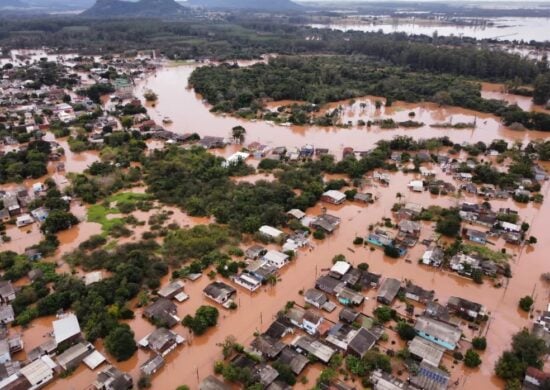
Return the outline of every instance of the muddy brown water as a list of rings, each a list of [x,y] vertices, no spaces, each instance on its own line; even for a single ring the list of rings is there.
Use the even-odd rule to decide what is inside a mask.
[[[534,292],[536,310],[545,309],[549,289],[539,282],[539,275],[549,269],[544,253],[550,250],[550,243],[540,238],[550,214],[549,204],[517,206],[511,201],[493,201],[493,207],[512,207],[520,210],[522,217],[532,225],[532,233],[539,236],[539,242],[534,249],[506,247],[512,255],[511,263],[514,276],[504,288],[495,288],[489,280],[479,285],[453,274],[422,266],[417,263],[425,249],[419,244],[405,257],[411,261],[387,259],[380,250],[371,251],[366,248],[352,246],[354,236],[367,234],[368,225],[391,215],[391,207],[397,201],[395,194],[400,191],[404,197],[402,201],[430,205],[453,206],[459,201],[475,201],[479,199],[465,195],[462,199],[434,196],[428,193],[411,193],[405,186],[415,176],[395,173],[388,187],[377,187],[368,189],[381,197],[375,204],[366,206],[350,203],[340,206],[321,204],[309,210],[311,214],[320,213],[323,206],[342,219],[340,230],[322,242],[315,242],[313,251],[302,250],[295,261],[281,272],[281,281],[274,286],[263,288],[252,294],[238,287],[237,303],[239,307],[235,312],[222,309],[218,326],[199,337],[194,337],[180,325],[176,326],[176,331],[188,338],[189,344],[179,348],[168,357],[166,366],[153,379],[154,388],[167,389],[183,384],[197,388],[199,381],[212,372],[213,363],[221,358],[219,344],[229,335],[235,336],[239,342],[246,344],[252,341],[254,332],[265,330],[278,311],[291,299],[303,305],[303,299],[297,292],[313,286],[315,278],[321,274],[321,270],[330,266],[332,257],[342,252],[354,265],[366,261],[373,272],[381,273],[386,277],[411,280],[425,288],[435,290],[437,298],[444,303],[453,294],[482,303],[492,313],[487,334],[489,348],[482,354],[483,364],[478,370],[465,370],[462,365],[453,366],[452,360],[446,357],[445,364],[453,372],[453,380],[459,380],[459,388],[502,388],[502,384],[493,374],[493,367],[500,353],[508,347],[511,335],[529,324],[529,319],[518,311],[517,304],[520,297]],[[192,313],[201,305],[212,304],[202,296],[202,289],[211,281],[204,276],[195,282],[187,282],[185,289],[191,299],[178,305],[179,317]],[[84,388],[93,381],[96,374],[82,366],[69,378],[56,380],[48,389]],[[119,368],[131,372],[136,380],[139,376],[139,366],[151,355],[141,350],[128,362],[116,363]],[[136,309],[136,319],[129,321],[138,341],[153,329],[152,325],[141,318],[141,309]],[[375,307],[375,291],[368,291],[368,301],[359,309],[369,315]],[[322,368],[315,366],[308,371],[309,385],[301,386],[310,388]],[[422,238],[429,238],[434,234],[431,224],[424,224]],[[470,339],[474,334],[466,328],[465,336]],[[393,335],[396,343],[392,348],[403,347]],[[504,247],[502,242],[496,241],[496,248]],[[396,303],[397,309],[404,304]],[[544,191],[549,191],[546,183]]]
[[[489,280],[479,285],[453,274],[422,266],[417,263],[425,248],[419,244],[406,255],[409,262],[386,258],[381,251],[352,246],[353,237],[367,234],[368,226],[390,216],[397,191],[404,195],[402,201],[430,205],[453,206],[459,201],[481,201],[481,199],[465,195],[460,199],[408,192],[407,183],[415,177],[398,172],[393,175],[388,187],[364,188],[380,197],[375,204],[366,206],[348,202],[340,207],[321,203],[307,212],[318,215],[324,206],[332,213],[342,218],[340,230],[322,242],[315,241],[312,251],[302,250],[294,262],[281,271],[281,282],[251,293],[237,286],[237,311],[229,311],[222,308],[218,326],[199,337],[194,337],[180,324],[174,330],[190,340],[167,357],[167,364],[153,378],[153,389],[169,389],[184,384],[196,389],[200,380],[212,373],[213,363],[221,358],[219,343],[231,334],[244,344],[251,342],[255,331],[265,331],[278,311],[290,300],[304,303],[298,292],[313,286],[322,269],[329,267],[333,256],[342,253],[354,264],[366,261],[373,272],[381,273],[386,277],[411,280],[425,288],[435,290],[437,298],[444,303],[452,294],[486,305],[491,314],[488,332],[488,349],[482,354],[483,364],[477,370],[466,370],[460,365],[453,368],[451,361],[445,361],[453,374],[453,380],[459,380],[459,388],[502,388],[503,384],[493,376],[493,367],[498,357],[509,345],[511,335],[529,324],[529,319],[517,310],[519,297],[534,293],[536,310],[545,310],[549,289],[539,281],[539,276],[550,268],[544,255],[550,250],[550,241],[543,238],[550,216],[550,206],[547,201],[541,205],[518,205],[512,201],[492,200],[493,207],[511,207],[519,210],[523,219],[532,225],[531,233],[540,239],[535,247],[521,249],[507,246],[507,251],[512,254],[511,264],[514,277],[502,288],[495,288]],[[440,108],[430,104],[408,104],[397,102],[393,107],[375,110],[373,98],[358,99],[344,110],[344,116],[353,120],[390,116],[398,120],[407,120],[411,111],[415,112],[415,119],[427,123],[447,121],[470,121],[477,117],[478,127],[473,130],[440,130],[427,127],[411,130],[390,130],[351,128],[285,127],[259,122],[243,121],[227,116],[213,115],[194,92],[186,88],[186,80],[194,66],[187,65],[162,69],[137,86],[138,92],[151,87],[160,96],[156,106],[148,111],[159,124],[164,116],[170,116],[174,122],[169,128],[180,133],[196,132],[202,135],[229,136],[232,127],[241,124],[247,129],[246,143],[257,141],[270,145],[300,146],[309,143],[328,148],[338,154],[344,146],[352,146],[357,150],[370,148],[379,140],[402,134],[425,138],[447,135],[455,142],[482,140],[488,142],[495,138],[524,141],[546,137],[543,132],[514,132],[504,127],[492,116],[454,108]],[[200,305],[213,304],[203,297],[202,290],[210,281],[206,275],[194,282],[186,282],[185,290],[191,299],[178,305],[178,316],[192,314]],[[96,374],[83,365],[68,378],[58,379],[49,385],[47,389],[84,389],[94,381]],[[24,333],[27,350],[40,344],[51,327],[52,317],[37,319]],[[68,231],[62,242],[62,251],[68,251],[99,228],[92,225],[79,225],[78,231]],[[130,372],[137,381],[141,364],[151,356],[149,352],[140,350],[128,361],[114,364],[122,370]],[[138,340],[153,330],[153,326],[141,317],[142,309],[136,309],[136,319],[128,321]],[[182,226],[208,222],[208,220],[194,220],[176,212],[172,219]],[[311,388],[322,367],[315,365],[307,370],[309,384],[299,388]],[[375,305],[375,291],[368,291],[369,300],[359,309],[370,315]],[[425,223],[422,238],[434,236],[433,227]],[[151,213],[135,213],[139,220],[147,220]],[[439,177],[447,181],[453,180],[435,168]],[[255,181],[265,177],[256,175],[242,180]],[[104,353],[103,345],[99,341],[95,346]],[[499,249],[505,245],[498,240],[495,247]],[[549,186],[546,182],[542,192],[547,194]],[[138,228],[134,237],[138,237],[143,232]],[[368,103],[362,113],[361,102]],[[466,337],[474,336],[466,330]],[[231,151],[239,149],[234,145]]]
[[[353,124],[350,128],[303,126],[284,126],[258,121],[249,121],[236,118],[223,114],[214,115],[209,111],[211,107],[204,103],[201,97],[188,87],[187,79],[197,65],[181,65],[183,66],[161,68],[153,75],[137,84],[136,95],[141,97],[146,89],[152,89],[158,94],[159,98],[154,107],[150,107],[149,114],[159,125],[166,115],[174,122],[166,126],[169,130],[179,133],[197,133],[202,136],[215,136],[230,137],[232,127],[242,125],[246,130],[245,145],[255,141],[271,146],[301,147],[306,144],[312,144],[321,148],[328,148],[339,157],[344,147],[351,146],[358,150],[363,150],[373,147],[378,140],[391,138],[396,135],[407,135],[417,138],[448,136],[455,142],[490,142],[494,139],[503,138],[513,141],[526,142],[547,137],[547,133],[534,131],[514,131],[502,125],[499,119],[492,115],[454,107],[439,107],[432,103],[422,103],[414,104],[395,101],[392,107],[383,107],[379,110],[375,110],[375,101],[381,98],[372,97],[358,98],[351,107],[348,101],[331,104],[328,108],[343,107],[342,123],[352,120]],[[405,121],[409,119],[425,123],[422,127],[414,129],[381,129],[375,126],[371,128],[356,126],[357,120],[361,119],[365,121],[392,117],[395,121]],[[430,124],[448,122],[475,122],[477,126],[475,129],[438,129],[430,127]],[[280,104],[276,102],[270,105],[273,109]],[[362,108],[360,103],[366,103],[366,108]],[[516,97],[508,94],[509,100]],[[409,117],[410,112],[414,112],[414,117]]]

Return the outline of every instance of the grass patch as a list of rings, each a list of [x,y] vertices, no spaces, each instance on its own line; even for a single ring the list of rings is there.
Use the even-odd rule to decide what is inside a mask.
[[[127,192],[122,192],[109,196],[104,203],[92,205],[88,208],[87,219],[90,222],[99,223],[102,227],[102,235],[108,235],[112,230],[125,224],[124,218],[109,218],[108,216],[112,214],[118,214],[121,212],[116,205],[119,204],[134,204],[140,201],[150,199],[150,195],[146,194]],[[112,202],[116,204],[111,206]],[[109,203],[109,207],[105,206]]]
[[[508,261],[510,257],[510,255],[506,253],[503,253],[499,251],[495,251],[489,248],[484,246],[480,246],[472,244],[463,244],[462,251],[466,254],[477,253],[483,258],[492,261],[496,263],[504,263]]]

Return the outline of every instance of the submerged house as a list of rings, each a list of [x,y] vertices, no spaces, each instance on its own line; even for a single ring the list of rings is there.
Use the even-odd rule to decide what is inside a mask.
[[[381,229],[376,229],[375,231],[370,233],[367,238],[367,242],[373,245],[381,247],[388,246],[392,246],[394,241],[393,237],[388,233]]]
[[[331,190],[324,192],[321,196],[321,200],[326,202],[329,203],[337,205],[342,204],[346,199],[346,195],[343,193],[339,191],[335,190]]]
[[[177,316],[177,306],[171,301],[165,298],[160,298],[154,302],[147,307],[143,312],[143,316],[152,322],[162,324],[170,328],[176,325],[180,320]]]
[[[164,328],[158,328],[137,343],[142,347],[150,349],[150,350],[163,357],[167,355],[175,349],[178,345],[182,344],[185,340],[182,336],[168,329]]]
[[[203,294],[208,298],[220,304],[224,304],[236,293],[236,289],[222,282],[217,281],[211,283],[203,289]]]
[[[399,280],[391,278],[386,278],[382,283],[378,291],[377,297],[377,301],[386,305],[390,305],[396,297],[401,287],[401,283]]]
[[[455,350],[462,336],[462,332],[458,327],[429,317],[419,317],[415,324],[415,330],[419,336],[428,340],[449,350]]]

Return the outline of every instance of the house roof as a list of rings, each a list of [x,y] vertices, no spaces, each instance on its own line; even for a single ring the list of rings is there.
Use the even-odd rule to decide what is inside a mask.
[[[203,289],[203,292],[209,296],[215,298],[217,298],[221,296],[228,295],[232,294],[236,292],[236,289],[231,286],[226,284],[226,283],[221,282],[217,281],[211,283]]]
[[[453,296],[448,299],[447,304],[448,306],[455,307],[459,309],[467,310],[469,311],[480,312],[483,310],[483,306],[481,304],[458,297],[454,296]]]
[[[306,310],[306,311],[303,317],[303,320],[314,324],[318,324],[323,318],[324,317],[320,315],[312,310]]]
[[[273,250],[269,250],[263,257],[265,260],[277,263],[287,261],[289,257],[287,254],[277,251]]]
[[[351,266],[347,261],[338,261],[331,267],[330,271],[341,275],[344,275],[350,270]]]
[[[99,351],[95,350],[95,351],[91,353],[91,354],[84,358],[83,362],[92,370],[94,370],[106,360],[105,356],[100,353]]]
[[[273,237],[278,237],[285,233],[283,233],[281,230],[275,228],[267,225],[264,225],[259,228],[260,233]]]
[[[346,199],[346,195],[340,191],[334,190],[328,190],[321,195],[324,197],[328,197],[333,199],[338,202]]]
[[[304,294],[304,298],[310,301],[315,302],[322,305],[323,303],[327,301],[327,297],[325,293],[317,289],[313,288],[307,290]]]
[[[430,341],[418,336],[417,336],[409,343],[408,348],[410,353],[422,359],[422,361],[429,363],[434,366],[438,367],[445,351],[446,350],[442,347]]]
[[[401,282],[399,280],[391,278],[386,278],[382,283],[378,291],[377,297],[383,298],[389,301],[393,300],[398,293],[401,286]]]
[[[333,355],[336,351],[332,348],[313,338],[309,336],[299,336],[294,340],[292,344],[297,348],[301,349],[311,354],[323,362],[328,363]]]
[[[124,372],[120,371],[114,366],[110,366],[98,373],[96,382],[99,386],[95,387],[107,386],[113,390],[126,390],[132,387],[133,382],[131,376]]]
[[[264,363],[257,366],[254,372],[253,377],[257,379],[263,386],[268,386],[277,379],[279,375],[278,371],[269,365]]]
[[[29,382],[33,386],[45,383],[46,379],[53,375],[53,369],[58,366],[49,356],[45,355],[29,364],[21,369],[20,372]]]
[[[277,339],[274,339],[266,335],[260,335],[253,340],[250,346],[266,357],[272,359],[279,355],[286,345]]]
[[[418,388],[426,390],[445,390],[447,389],[450,376],[448,373],[438,368],[425,363],[421,363],[419,369],[416,374],[410,376],[410,383]]]
[[[457,327],[435,319],[427,317],[419,317],[416,322],[415,326],[415,330],[429,335],[435,337],[444,342],[456,345],[460,339],[462,334],[461,330]]]
[[[177,280],[170,283],[162,288],[158,290],[158,295],[162,297],[168,297],[175,294],[180,291],[182,291],[185,285],[183,281],[179,280]]]
[[[0,305],[0,322],[6,322],[14,318],[14,311],[12,306],[11,304],[9,305]]]
[[[177,334],[165,328],[156,328],[152,333],[147,336],[147,341],[148,345],[152,350],[157,351],[162,350],[164,346],[168,343],[175,342],[177,337]]]
[[[155,356],[149,359],[140,366],[140,370],[146,375],[150,375],[152,374],[164,365],[165,362],[162,356],[158,355]]]
[[[354,322],[358,317],[359,313],[349,308],[345,307],[340,311],[339,315],[339,319],[344,321],[350,323]]]
[[[15,291],[13,286],[11,282],[9,281],[0,281],[0,296],[5,297],[15,294]]]
[[[286,323],[282,319],[278,319],[273,322],[269,327],[264,334],[268,336],[273,339],[279,339],[283,337],[284,335],[288,330],[290,325]]]
[[[58,320],[53,321],[52,325],[53,327],[54,337],[57,344],[59,344],[68,339],[77,335],[81,333],[81,331],[77,317],[73,314],[69,314],[66,316]]]
[[[305,356],[297,352],[293,349],[287,346],[282,351],[277,361],[284,364],[288,365],[295,374],[298,375],[301,373],[309,362],[309,359]]]
[[[70,365],[74,363],[79,364],[84,358],[87,355],[93,350],[93,346],[91,344],[77,343],[69,348],[59,355],[56,358],[58,364],[65,369]]]
[[[372,333],[365,328],[361,328],[353,338],[350,342],[348,346],[348,350],[354,351],[357,355],[362,356],[369,350],[373,347],[377,340],[377,336]]]
[[[316,287],[322,291],[327,292],[325,293],[333,294],[335,291],[338,285],[339,285],[343,282],[327,275],[326,275],[319,277],[316,281]]]

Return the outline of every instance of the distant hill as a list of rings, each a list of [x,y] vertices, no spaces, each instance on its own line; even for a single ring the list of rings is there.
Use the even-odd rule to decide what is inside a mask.
[[[254,10],[277,11],[283,11],[298,10],[303,8],[302,6],[289,0],[189,0],[189,4],[194,6],[201,7],[219,9],[247,9]]]
[[[86,17],[101,18],[136,17],[171,18],[185,15],[189,13],[189,9],[179,4],[173,0],[140,0],[136,2],[117,0],[97,0],[93,6],[79,15]]]

